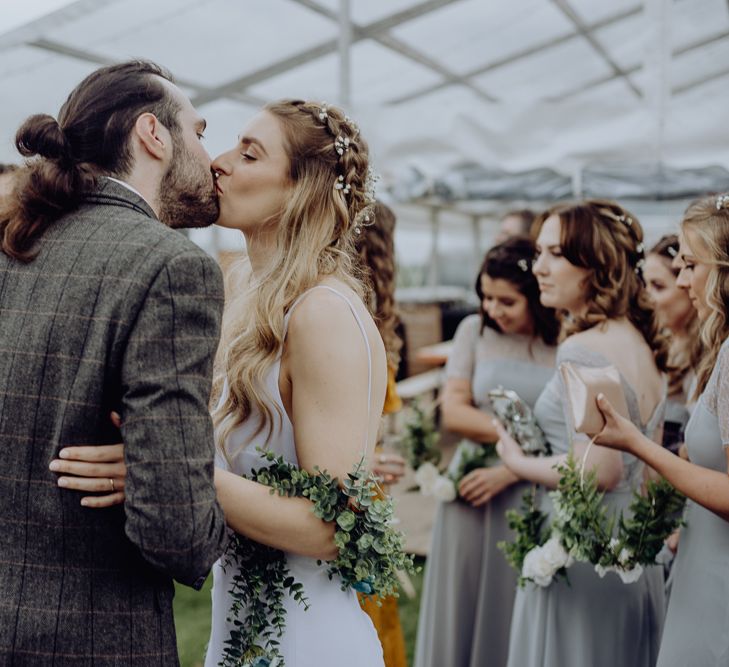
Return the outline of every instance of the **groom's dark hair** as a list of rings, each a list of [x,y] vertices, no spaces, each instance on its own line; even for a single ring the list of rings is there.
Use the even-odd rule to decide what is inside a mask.
[[[142,113],[152,113],[174,136],[180,132],[178,117],[180,106],[160,78],[173,82],[171,74],[158,65],[148,61],[135,60],[100,68],[89,75],[72,91],[59,111],[58,120],[47,114],[32,115],[24,122],[16,133],[16,147],[23,157],[31,158],[20,171],[14,197],[9,198],[0,214],[0,250],[21,261],[30,261],[35,255],[33,246],[48,226],[66,213],[77,208],[84,196],[96,187],[98,177],[102,175],[124,176],[133,168],[130,136],[137,119]]]

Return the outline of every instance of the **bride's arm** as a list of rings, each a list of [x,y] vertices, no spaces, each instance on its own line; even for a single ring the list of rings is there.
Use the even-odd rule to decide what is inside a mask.
[[[341,479],[351,472],[362,455],[367,422],[367,356],[364,340],[346,303],[334,295],[322,291],[311,295],[297,306],[290,320],[284,360],[285,376],[290,380],[291,413],[299,465],[312,473],[316,466]],[[268,488],[228,473],[216,471],[216,487],[228,524],[236,531],[265,544],[312,557],[331,558],[337,555],[333,540],[334,528],[313,516],[310,502],[306,499],[271,496]],[[384,394],[384,384],[373,382],[373,396]]]

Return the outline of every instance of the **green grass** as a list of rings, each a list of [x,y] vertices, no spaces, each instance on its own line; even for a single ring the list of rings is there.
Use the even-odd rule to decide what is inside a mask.
[[[176,625],[178,650],[182,667],[202,667],[205,648],[209,639],[211,623],[211,598],[212,576],[209,576],[202,590],[196,591],[188,587],[177,584],[174,602],[174,613]]]
[[[211,619],[211,603],[210,592],[213,578],[209,576],[203,588],[199,593],[185,586],[177,585],[174,603],[174,611],[176,623],[178,648],[180,657],[181,667],[202,667],[205,647],[209,638]],[[400,614],[406,645],[408,663],[412,664],[417,627],[418,614],[423,578],[423,571],[411,578],[418,595],[410,601],[402,592],[399,600]],[[424,559],[418,559],[418,564],[424,568]]]

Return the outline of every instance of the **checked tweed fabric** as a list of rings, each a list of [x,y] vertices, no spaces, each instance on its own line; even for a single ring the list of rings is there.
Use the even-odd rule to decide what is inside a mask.
[[[218,341],[223,299],[221,274],[215,262],[182,235],[159,222],[145,202],[122,185],[105,179],[99,189],[76,211],[53,224],[40,241],[38,257],[28,265],[0,256],[0,666],[117,666],[178,665],[172,612],[173,578],[197,588],[224,547],[226,530],[213,485],[213,433],[208,409],[213,357]],[[123,439],[128,470],[125,505],[101,510],[80,507],[81,493],[60,489],[47,466],[64,445],[115,443]],[[109,414],[114,409],[123,416],[121,433],[110,423]]]

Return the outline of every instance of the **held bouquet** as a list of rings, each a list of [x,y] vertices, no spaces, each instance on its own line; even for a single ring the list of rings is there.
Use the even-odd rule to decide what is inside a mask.
[[[417,470],[415,475],[421,494],[428,496],[432,495],[442,502],[451,502],[459,498],[458,489],[460,482],[465,475],[478,468],[486,467],[489,461],[494,455],[494,445],[481,445],[464,439],[459,444],[451,462],[446,470],[442,472],[434,465],[428,462],[422,464]]]
[[[529,581],[541,586],[548,586],[555,576],[566,576],[568,567],[575,561],[591,563],[600,577],[611,571],[617,574],[625,584],[639,580],[645,566],[654,565],[665,540],[682,522],[678,517],[685,498],[664,480],[648,481],[644,495],[635,492],[627,517],[622,514],[610,515],[603,501],[604,493],[599,491],[594,471],[584,475],[571,455],[565,463],[556,469],[562,474],[557,490],[550,493],[554,508],[552,524],[547,526],[547,515],[536,508],[533,498],[525,497],[525,506],[521,513],[511,509],[507,514],[511,526],[516,532],[515,542],[500,545],[511,565],[520,573],[519,585]]]
[[[488,392],[491,403],[492,409],[507,431],[527,454],[538,456],[551,454],[551,448],[537,422],[529,405],[522,400],[515,391],[499,387]]]
[[[425,462],[437,466],[441,461],[441,452],[438,446],[439,440],[439,434],[435,424],[434,409],[426,410],[415,400],[411,405],[412,415],[406,423],[403,436],[396,445],[413,470],[418,470]]]
[[[284,496],[306,497],[312,502],[315,515],[321,519],[335,523],[335,542],[339,551],[337,558],[325,563],[330,580],[337,576],[343,590],[351,588],[367,596],[397,596],[398,583],[397,572],[416,573],[412,557],[404,553],[404,537],[391,526],[393,511],[392,500],[383,496],[374,477],[363,468],[361,461],[343,482],[318,469],[312,474],[293,465],[269,452],[265,452],[267,467],[252,471],[250,478],[271,487],[271,492]],[[234,535],[224,557],[224,566],[236,568],[230,591],[233,600],[228,619],[233,626],[221,664],[225,667],[253,667],[284,666],[279,650],[279,641],[285,629],[284,595],[288,595],[307,608],[309,604],[302,585],[291,576],[287,566],[285,553],[253,541],[243,536]]]

